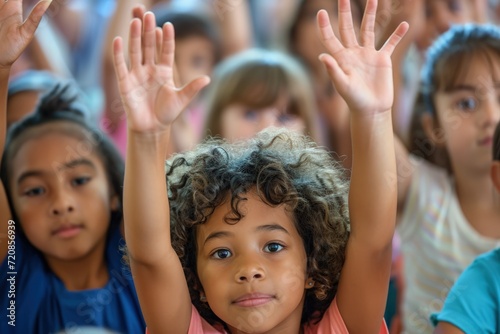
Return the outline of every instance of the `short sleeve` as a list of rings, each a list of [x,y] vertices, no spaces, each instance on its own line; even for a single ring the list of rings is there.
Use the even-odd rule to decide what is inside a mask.
[[[440,313],[433,314],[430,319],[435,326],[442,321],[447,322],[457,327],[465,333],[498,333],[500,329],[498,324],[500,315],[499,310],[500,295],[499,293],[500,285],[498,279],[500,272],[500,257],[498,251],[494,251],[481,256],[472,263],[460,276],[452,288],[445,301],[443,308]]]
[[[306,325],[304,329],[304,334],[329,334],[333,333],[340,334],[349,334],[349,333],[341,315],[335,297],[330,306],[325,313],[323,317],[319,323],[315,325]],[[387,327],[384,320],[382,318],[380,329],[378,333],[381,334],[389,334]]]

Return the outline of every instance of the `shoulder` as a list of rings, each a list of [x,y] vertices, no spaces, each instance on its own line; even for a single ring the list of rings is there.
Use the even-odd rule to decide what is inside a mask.
[[[412,184],[420,185],[424,185],[428,187],[437,188],[437,187],[446,188],[450,187],[452,182],[452,178],[446,170],[431,163],[421,158],[414,155],[410,155],[411,164],[414,170],[414,175],[413,179]]]
[[[328,334],[332,333],[343,334],[349,334],[347,328],[341,315],[335,298],[332,302],[330,306],[325,313],[322,319],[316,324],[307,324],[304,328],[304,334]],[[387,334],[389,333],[383,319],[381,319],[381,325],[380,329],[379,334]]]
[[[188,334],[224,334],[226,333],[224,329],[219,327],[217,328],[211,325],[204,319],[201,316],[197,310],[194,306],[192,306],[191,319]]]

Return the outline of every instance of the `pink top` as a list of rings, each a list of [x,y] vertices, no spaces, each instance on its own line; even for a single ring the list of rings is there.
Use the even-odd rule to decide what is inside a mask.
[[[319,323],[315,325],[306,325],[304,328],[304,334],[348,334],[348,331],[341,316],[336,303],[336,298],[334,300]],[[215,328],[205,321],[199,314],[193,305],[190,325],[188,334],[226,334],[223,328]],[[384,321],[382,321],[380,327],[379,334],[389,334],[388,330]]]

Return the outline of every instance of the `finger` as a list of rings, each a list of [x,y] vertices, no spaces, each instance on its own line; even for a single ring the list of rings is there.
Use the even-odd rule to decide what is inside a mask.
[[[187,106],[193,99],[198,92],[203,88],[210,82],[210,78],[207,76],[202,76],[193,80],[185,86],[180,90],[179,95],[183,105]]]
[[[409,28],[409,26],[407,22],[403,22],[399,24],[399,25],[382,47],[380,51],[386,52],[390,54],[391,55],[396,47],[407,32]]]
[[[141,66],[142,62],[142,51],[141,40],[142,40],[141,36],[142,24],[141,20],[137,19],[133,19],[130,25],[129,49],[129,55],[130,59],[131,69]]]
[[[360,31],[361,45],[366,46],[375,46],[375,33],[374,33],[376,17],[377,7],[377,2],[369,0],[366,5],[365,11],[362,22]]]
[[[161,57],[162,48],[163,38],[163,31],[160,27],[156,27],[155,30],[155,35],[156,53],[156,62],[159,62]]]
[[[52,0],[45,0],[37,3],[30,13],[29,15],[21,27],[21,33],[25,38],[30,39],[32,38],[44,14],[51,4]]]
[[[343,86],[343,82],[345,82],[346,78],[345,74],[344,73],[335,59],[335,58],[330,55],[326,54],[320,54],[319,59],[324,65],[330,78],[332,81],[335,87],[339,88]]]
[[[168,22],[163,25],[163,32],[162,51],[160,59],[160,63],[169,67],[173,67],[174,63],[175,45],[175,39],[174,41],[175,36],[174,29],[173,25],[169,22]]]
[[[344,46],[348,47],[353,46],[357,44],[357,40],[355,34],[352,17],[350,2],[350,0],[339,0],[338,10],[339,24],[339,32],[341,40]]]
[[[137,5],[133,7],[132,12],[132,16],[133,18],[137,18],[141,20],[142,20],[143,17],[146,11],[146,10],[145,6],[141,4],[142,5]]]
[[[152,12],[148,12],[144,15],[143,22],[144,31],[143,36],[144,49],[143,56],[143,62],[146,64],[155,64],[156,48],[155,42],[156,36],[155,30],[156,28],[156,23],[154,14]]]
[[[122,82],[125,82],[128,75],[128,70],[123,49],[123,41],[121,37],[116,37],[113,41],[113,53],[114,65],[116,77],[120,87],[124,87]]]
[[[335,35],[331,26],[328,14],[325,10],[320,10],[317,15],[317,24],[320,34],[320,39],[322,43],[327,49],[331,53],[335,53],[344,48]]]

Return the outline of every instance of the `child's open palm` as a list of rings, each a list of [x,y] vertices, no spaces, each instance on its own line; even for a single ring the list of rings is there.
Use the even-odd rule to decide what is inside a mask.
[[[173,79],[175,42],[173,26],[169,23],[165,24],[162,30],[156,28],[154,15],[149,12],[144,15],[143,20],[135,19],[130,24],[129,55],[130,66],[126,65],[121,38],[117,37],[114,42],[114,51],[115,67],[120,93],[126,109],[128,128],[132,131],[142,133],[152,133],[161,132],[167,129],[198,92],[209,82],[209,77],[201,77],[194,80],[182,88],[176,88]]]
[[[391,55],[397,45],[408,29],[408,23],[402,22],[378,52],[375,48],[375,35],[374,31],[377,6],[377,0],[368,0],[360,31],[360,43],[358,43],[354,29],[349,0],[340,0],[338,9],[339,15],[339,27],[340,41],[335,35],[332,29],[327,12],[322,9],[318,14],[317,20],[321,39],[330,54],[321,54],[320,59],[325,65],[336,88],[345,100],[352,111],[381,112],[391,110],[393,97],[393,84]]]
[[[25,49],[32,39],[37,28],[41,20],[43,15],[49,6],[51,2],[50,0],[40,1],[37,3],[25,21],[23,21],[23,0],[9,0],[7,1],[0,1],[0,40],[2,44],[2,50],[0,53],[0,69],[9,69]]]

